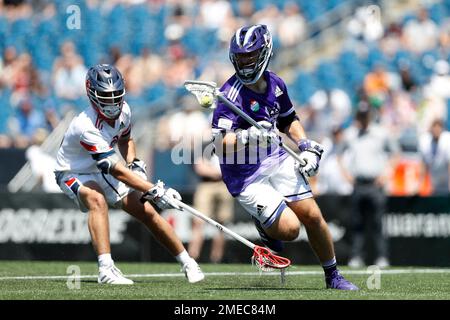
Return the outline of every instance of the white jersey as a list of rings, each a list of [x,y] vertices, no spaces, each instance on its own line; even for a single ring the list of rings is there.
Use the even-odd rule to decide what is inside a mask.
[[[91,107],[86,109],[74,118],[65,134],[57,155],[57,163],[54,171],[63,171],[75,173],[97,173],[100,171],[97,167],[93,155],[112,151],[119,138],[129,135],[131,131],[131,112],[130,108],[126,102],[124,102],[121,114],[115,121],[114,127],[112,127],[99,117],[97,112]]]

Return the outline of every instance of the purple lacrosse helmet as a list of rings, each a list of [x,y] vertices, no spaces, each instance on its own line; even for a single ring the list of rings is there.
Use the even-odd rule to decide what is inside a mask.
[[[237,30],[230,43],[229,53],[229,57],[235,69],[237,78],[244,84],[253,84],[257,82],[267,67],[272,54],[272,37],[266,25],[259,24],[247,27],[242,27]]]

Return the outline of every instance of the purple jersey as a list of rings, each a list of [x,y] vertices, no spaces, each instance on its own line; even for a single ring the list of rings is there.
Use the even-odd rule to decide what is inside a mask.
[[[259,94],[242,85],[235,75],[230,78],[222,87],[221,90],[228,99],[247,114],[257,121],[268,121],[274,126],[278,124],[281,119],[292,117],[296,113],[288,94],[284,81],[271,71],[265,71],[263,75],[267,83],[266,93]],[[221,160],[221,168],[223,179],[230,193],[235,197],[239,194],[260,175],[267,169],[272,167],[285,159],[288,155],[284,150],[274,143],[272,146],[266,149],[253,147],[246,147],[244,155],[244,159],[237,159],[238,155],[234,154],[232,159],[224,155]],[[213,130],[217,132],[233,131],[237,129],[248,129],[251,125],[244,120],[243,118],[236,114],[223,103],[218,102],[218,105],[214,112],[212,123]]]

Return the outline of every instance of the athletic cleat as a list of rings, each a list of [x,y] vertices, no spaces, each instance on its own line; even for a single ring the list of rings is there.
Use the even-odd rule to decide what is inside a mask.
[[[386,257],[382,256],[376,259],[375,264],[376,265],[381,268],[385,268],[390,266],[390,262],[389,261]]]
[[[338,270],[336,270],[331,273],[330,277],[326,277],[325,279],[326,281],[326,285],[327,289],[348,290],[359,290],[359,288],[346,279],[340,274]]]
[[[363,260],[360,256],[355,256],[349,260],[348,265],[351,268],[361,268],[365,266],[365,264]]]
[[[189,283],[194,283],[202,281],[205,277],[202,271],[199,266],[195,260],[191,258],[191,260],[185,264],[183,265],[182,270],[185,274],[187,279],[188,279]]]
[[[261,240],[265,246],[269,248],[271,250],[276,253],[282,252],[284,248],[284,245],[282,241],[274,239],[268,236],[264,230],[259,220],[253,219],[256,227],[260,236]]]
[[[134,283],[132,280],[125,278],[121,271],[114,265],[107,267],[100,267],[99,270],[98,283],[103,284],[125,285],[129,285]]]

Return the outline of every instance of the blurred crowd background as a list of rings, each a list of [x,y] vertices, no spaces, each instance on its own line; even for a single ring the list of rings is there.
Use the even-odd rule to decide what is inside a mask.
[[[57,1],[35,0],[3,0],[0,5],[0,148],[11,150],[31,148],[42,144],[70,110],[79,111],[89,106],[83,83],[88,66],[102,62],[115,64],[126,78],[127,100],[132,107],[136,121],[151,123],[154,142],[151,150],[145,150],[147,159],[155,172],[169,184],[182,189],[194,190],[196,183],[189,166],[176,166],[167,161],[172,148],[185,138],[207,140],[211,113],[201,109],[182,87],[185,79],[202,79],[222,83],[234,73],[228,58],[228,45],[233,32],[242,25],[258,23],[267,24],[274,38],[274,55],[269,68],[281,75],[287,83],[289,92],[309,136],[322,142],[327,150],[319,177],[313,182],[316,193],[351,194],[352,182],[340,168],[352,165],[343,148],[348,130],[355,126],[357,110],[370,109],[373,124],[380,127],[396,146],[389,154],[390,166],[386,167],[385,192],[390,195],[428,195],[449,192],[450,142],[449,136],[450,58],[450,1],[412,1],[276,0],[166,0],[85,0]],[[80,19],[78,26],[71,20],[78,12]],[[329,36],[330,29],[339,30],[338,36]]]

